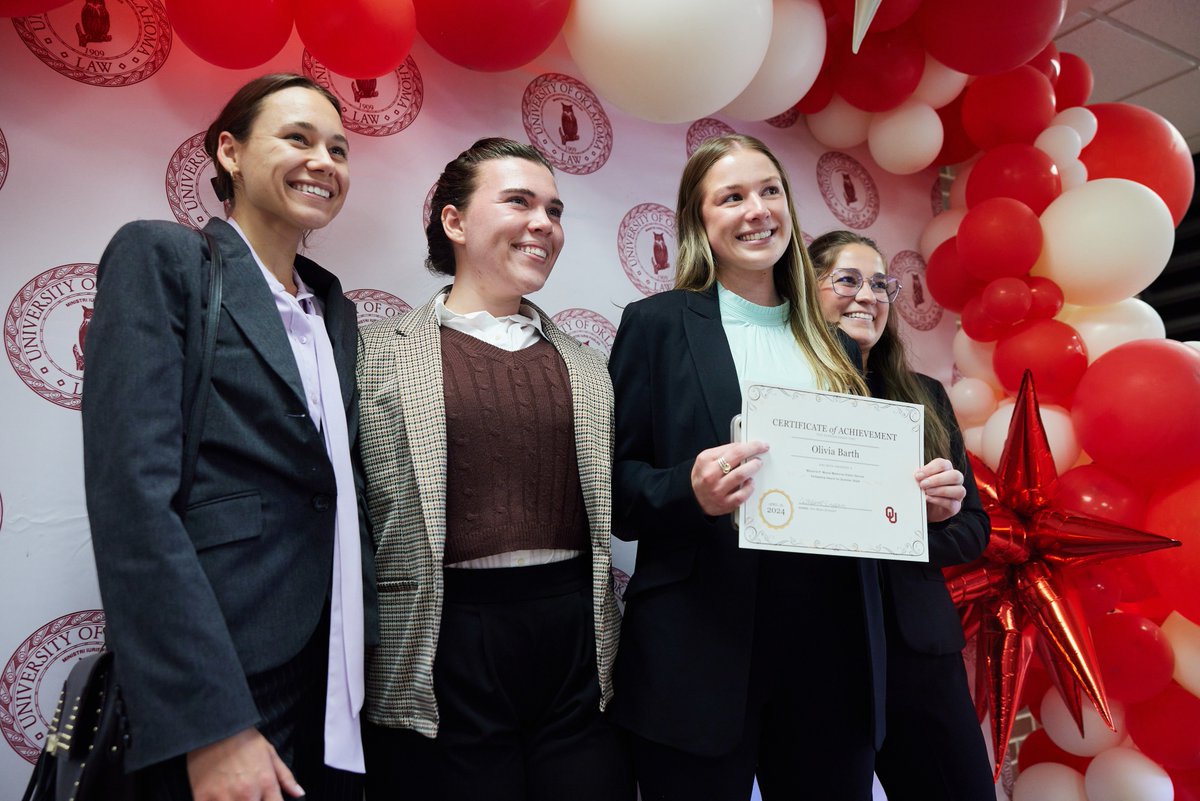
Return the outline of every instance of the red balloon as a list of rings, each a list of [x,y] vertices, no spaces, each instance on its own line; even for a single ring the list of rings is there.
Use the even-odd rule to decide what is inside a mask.
[[[1056,110],[1060,111],[1069,108],[1084,105],[1090,96],[1093,89],[1094,79],[1091,69],[1081,57],[1072,53],[1061,53],[1059,57],[1060,73],[1055,85],[1056,99]]]
[[[1099,518],[1134,528],[1141,528],[1147,507],[1139,491],[1115,474],[1096,464],[1088,464],[1072,468],[1059,476],[1057,491],[1053,503],[1054,507],[1071,513]]]
[[[920,4],[921,0],[882,0],[871,22],[869,30],[873,33],[878,33],[896,28],[913,16]],[[833,4],[837,12],[843,19],[850,20],[854,19],[855,0],[834,0]]]
[[[926,285],[935,300],[944,308],[951,311],[961,312],[969,300],[981,292],[985,285],[981,282],[971,277],[962,269],[957,252],[956,237],[951,237],[936,248],[928,261],[926,272]]]
[[[957,164],[966,160],[978,153],[979,149],[967,134],[962,122],[962,107],[966,93],[961,93],[954,100],[936,111],[943,125],[943,146],[933,162],[934,166]]]
[[[1177,770],[1167,770],[1174,786],[1175,796],[1174,801],[1200,801],[1200,770],[1185,771],[1176,769]]]
[[[842,57],[849,53],[852,34],[850,26],[837,13],[826,17],[827,43],[822,65],[815,81],[809,90],[795,106],[801,114],[814,114],[824,109],[831,101],[839,72]]]
[[[967,301],[961,313],[960,321],[963,330],[969,338],[978,342],[990,342],[995,341],[1005,334],[1012,326],[1008,323],[1002,323],[987,313],[982,296],[976,296]]]
[[[1054,763],[1063,764],[1081,773],[1085,772],[1093,757],[1077,756],[1063,750],[1051,740],[1044,728],[1038,728],[1031,732],[1020,744],[1018,755],[1018,771],[1022,772],[1032,765],[1042,763]],[[1038,695],[1039,703],[1042,696]]]
[[[1043,74],[1054,84],[1059,78],[1061,70],[1061,62],[1058,47],[1051,41],[1040,53],[1026,63]]]
[[[909,98],[919,82],[924,69],[925,54],[912,26],[905,26],[894,30],[869,34],[864,40],[857,54],[849,53],[842,58],[835,84],[835,91],[852,105],[864,111],[881,112],[896,108]]]
[[[173,30],[193,53],[211,64],[228,69],[246,69],[261,65],[280,52],[290,37],[294,19],[292,0],[211,0],[201,3],[190,0],[166,0],[165,7]],[[231,19],[237,19],[237,25],[228,24]]]
[[[1002,277],[991,281],[984,290],[981,297],[982,306],[985,313],[994,320],[1007,326],[1021,321],[1028,315],[1032,302],[1032,296],[1027,285],[1021,279],[1013,277]]]
[[[66,4],[69,0],[0,0],[0,17],[18,17],[44,13]]]
[[[1133,741],[1144,754],[1165,767],[1188,770],[1200,768],[1200,699],[1172,681],[1164,691],[1148,701],[1129,705],[1125,713],[1128,729]]]
[[[1097,132],[1091,143],[1082,151],[1080,158],[1087,168],[1089,180],[1104,178],[1126,178],[1150,187],[1167,205],[1177,227],[1187,211],[1195,186],[1195,167],[1187,144],[1177,129],[1163,117],[1143,107],[1122,103],[1103,103],[1087,106],[1097,117]]]
[[[1027,0],[1019,3],[997,2],[993,0],[925,0],[916,16],[921,38],[930,54],[940,62],[953,69],[973,75],[984,75],[1007,71],[1023,64],[1035,56],[1051,41],[1063,18],[1066,0]]]
[[[965,129],[973,142],[985,150],[1006,143],[1032,143],[1050,123],[1055,114],[1055,94],[1049,79],[1035,68],[1024,65],[1008,72],[980,77],[966,87],[962,114]]]
[[[342,0],[332,3],[327,0],[295,0],[296,27],[301,39],[312,56],[336,73],[348,78],[372,78],[390,73],[404,63],[415,38],[415,14],[411,0]]]
[[[1029,144],[1004,144],[986,152],[973,167],[966,188],[966,200],[968,209],[991,197],[1009,197],[1024,203],[1035,214],[1040,215],[1045,209],[1062,191],[1061,180],[1054,162],[1047,154]]]
[[[993,367],[1002,385],[1011,392],[1017,392],[1025,369],[1032,371],[1039,402],[1069,406],[1075,389],[1088,367],[1086,347],[1076,331],[1065,323],[1055,320],[1038,320],[1020,324],[998,342],[993,358]]]
[[[1149,531],[1178,539],[1184,544],[1180,547],[1146,555],[1142,562],[1153,583],[1166,603],[1192,622],[1200,624],[1200,557],[1200,472],[1193,471],[1191,476],[1152,495],[1147,504],[1148,508],[1144,528]],[[1169,397],[1170,390],[1160,390]]]
[[[1071,415],[1080,445],[1097,463],[1141,487],[1144,482],[1161,482],[1165,476],[1181,477],[1192,474],[1200,463],[1200,416],[1193,411],[1200,408],[1200,352],[1172,340],[1138,340],[1115,347],[1095,360],[1080,383]]]
[[[1137,703],[1149,700],[1159,694],[1170,684],[1175,664],[1175,655],[1171,644],[1159,626],[1142,616],[1119,612],[1114,612],[1096,618],[1091,625],[1092,638],[1105,688],[1109,696],[1126,703]]]
[[[1035,658],[1030,661],[1025,675],[1021,701],[1021,706],[1029,711],[1036,722],[1041,723],[1041,704],[1046,692],[1053,686],[1053,681],[1040,659]]]
[[[439,54],[453,63],[469,69],[492,72],[511,70],[525,65],[543,53],[559,33],[570,9],[570,0],[511,0],[504,2],[489,0],[413,0],[418,30],[424,40]]]
[[[1064,298],[1061,288],[1051,279],[1040,276],[1026,276],[1025,280],[1030,289],[1032,297],[1032,303],[1028,319],[1048,319],[1054,317],[1062,308],[1064,304]]]
[[[998,278],[1025,276],[1033,266],[1042,250],[1043,233],[1037,216],[1025,204],[1010,198],[997,197],[985,200],[970,208],[960,223],[957,234],[957,250],[963,266],[968,273],[979,280],[988,281]]]
[[[1119,581],[1109,573],[1104,563],[1072,571],[1069,575],[1071,585],[1075,589],[1084,609],[1085,617],[1090,621],[1098,619],[1115,610],[1121,598]],[[1107,684],[1107,673],[1103,677]]]

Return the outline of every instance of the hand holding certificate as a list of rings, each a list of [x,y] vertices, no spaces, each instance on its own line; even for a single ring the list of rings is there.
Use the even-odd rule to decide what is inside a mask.
[[[771,550],[928,562],[925,498],[913,474],[924,462],[924,407],[874,398],[756,384],[743,386],[742,439],[764,441],[771,446],[754,481],[753,491],[737,512],[741,547]]]

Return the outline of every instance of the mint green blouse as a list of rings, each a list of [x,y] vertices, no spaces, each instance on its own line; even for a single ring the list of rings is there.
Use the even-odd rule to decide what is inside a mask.
[[[746,382],[767,383],[803,389],[818,389],[816,381],[807,358],[795,338],[788,323],[790,304],[786,299],[781,305],[772,307],[757,305],[726,289],[718,281],[717,292],[722,324],[732,353],[739,385]]]

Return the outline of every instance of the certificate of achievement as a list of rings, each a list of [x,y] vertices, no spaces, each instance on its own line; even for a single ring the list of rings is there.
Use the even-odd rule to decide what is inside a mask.
[[[763,466],[753,479],[755,491],[737,512],[741,548],[928,562],[925,498],[913,475],[924,463],[924,406],[859,396],[750,383],[743,386],[742,441],[765,441],[771,448],[762,458]]]

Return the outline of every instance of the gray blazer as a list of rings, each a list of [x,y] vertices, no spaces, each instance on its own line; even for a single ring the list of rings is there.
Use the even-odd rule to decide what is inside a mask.
[[[205,228],[218,242],[224,261],[222,306],[209,399],[186,521],[172,507],[180,487],[185,411],[195,390],[207,293],[207,249],[199,233],[173,223],[149,221],[130,223],[117,232],[100,261],[95,311],[85,339],[86,377],[82,402],[86,499],[110,645],[133,729],[128,767],[135,770],[254,726],[261,719],[245,677],[281,665],[297,654],[318,626],[331,584],[336,483],[320,432],[309,417],[300,375],[271,292],[243,239],[228,224],[214,219]],[[356,315],[335,277],[308,259],[297,256],[296,270],[323,302],[353,444],[358,429],[354,374]],[[377,637],[370,538],[362,526],[368,641]]]
[[[357,377],[361,402],[361,451],[365,474],[368,512],[375,541],[382,641],[368,662],[366,717],[377,725],[412,729],[430,738],[437,735],[439,719],[433,686],[433,665],[442,611],[446,481],[446,431],[440,331],[432,300],[397,319],[381,320],[362,331]],[[621,625],[610,578],[611,474],[613,440],[613,394],[603,356],[557,329],[537,306],[544,332],[566,364],[571,385],[579,476],[589,522],[592,550],[595,636],[602,709],[612,696],[611,671]]]

